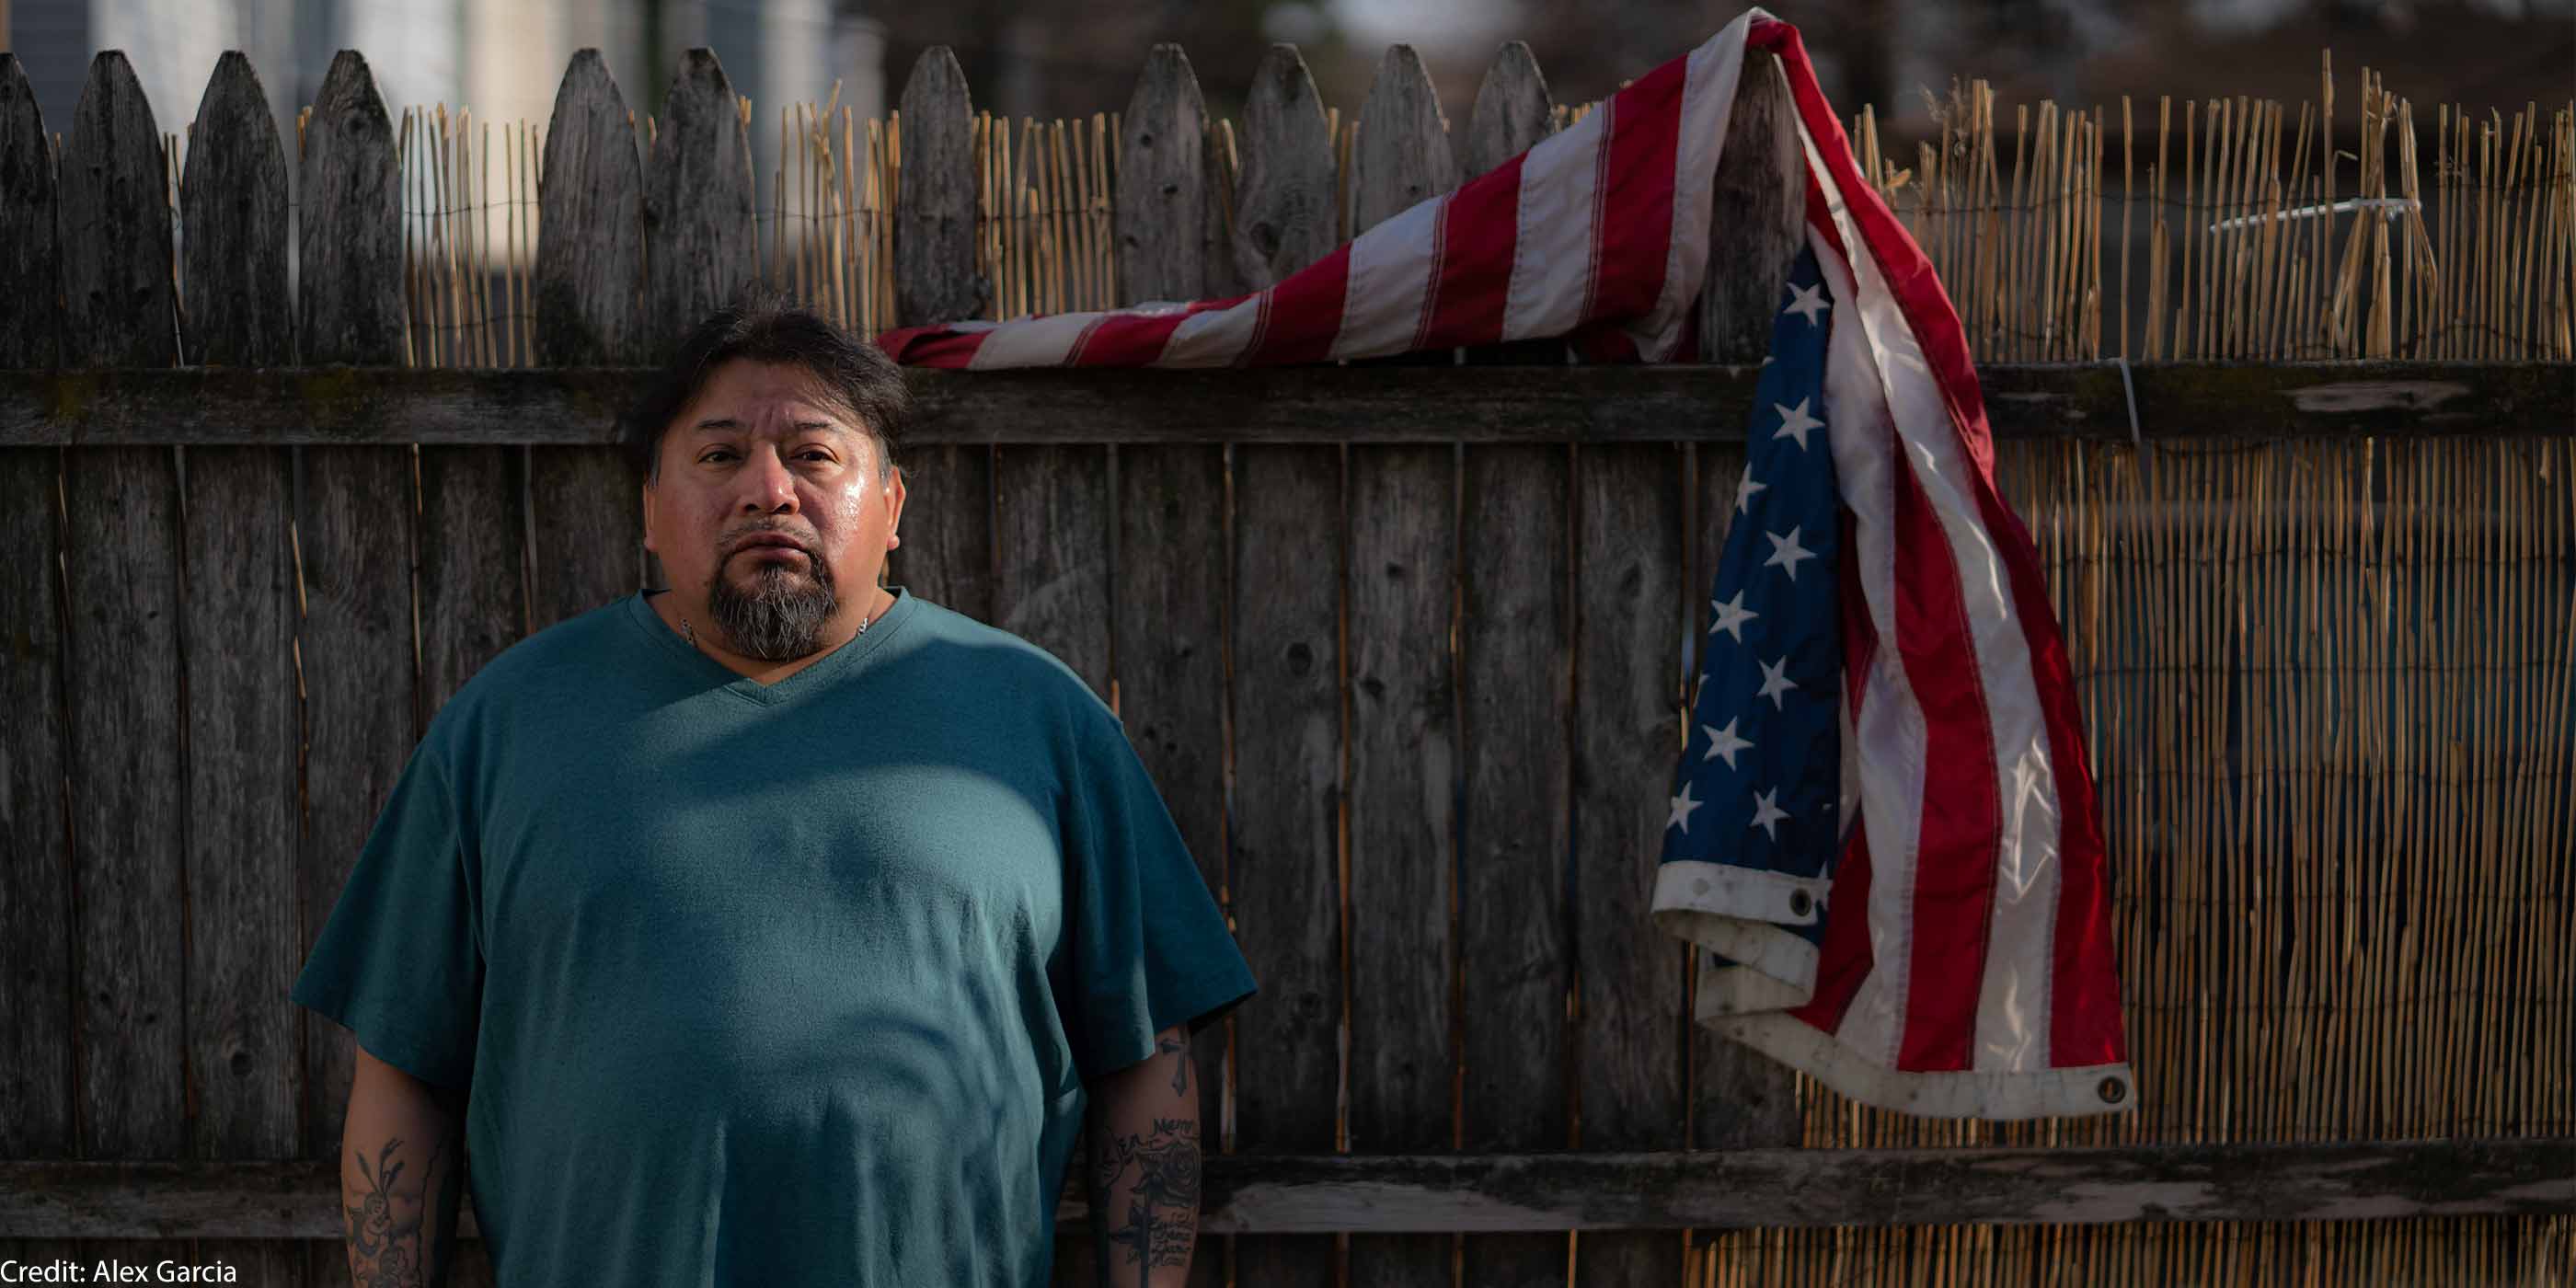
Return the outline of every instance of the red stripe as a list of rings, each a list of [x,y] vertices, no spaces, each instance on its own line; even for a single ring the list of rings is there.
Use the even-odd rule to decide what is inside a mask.
[[[1789,1012],[1794,1018],[1832,1034],[1839,1030],[1851,1004],[1874,967],[1867,914],[1872,881],[1872,868],[1865,825],[1852,826],[1835,869],[1829,903],[1840,911],[1826,915],[1813,995],[1808,1003]]]
[[[1991,437],[1971,356],[1957,314],[1926,258],[1872,187],[1861,178],[1841,126],[1818,86],[1796,30],[1782,22],[1756,23],[1747,46],[1773,50],[1782,58],[1803,122],[1920,346],[1973,471],[1972,489],[1982,521],[2004,561],[2013,602],[2030,654],[2058,799],[2061,882],[2052,974],[2050,1066],[2079,1066],[2124,1061],[2116,954],[2109,932],[2107,859],[2079,710],[2061,634],[2044,588],[2036,548],[1993,486]]]
[[[1860,576],[1858,559],[1851,554],[1859,550],[1856,513],[1848,507],[1838,507],[1839,547],[1846,554],[1838,563],[1838,604],[1847,704],[1856,727],[1864,698],[1869,670],[1874,663],[1878,640]]]
[[[1838,1031],[1852,1001],[1876,964],[1867,927],[1871,873],[1865,821],[1850,819],[1842,853],[1833,870],[1831,901],[1845,911],[1828,919],[1819,952],[1815,991],[1810,1003],[1791,1012],[1797,1018],[1829,1033]],[[1837,581],[1846,700],[1856,730],[1878,642],[1855,559],[1847,556],[1858,549],[1856,515],[1848,508],[1839,509],[1840,545],[1847,557],[1839,562]]]
[[[1173,332],[1191,315],[1230,308],[1251,296],[1242,296],[1193,302],[1184,310],[1149,315],[1113,314],[1105,317],[1085,332],[1070,349],[1063,365],[1093,367],[1146,367],[1160,358]]]
[[[1907,1072],[1969,1069],[1997,876],[2001,812],[1991,730],[1953,549],[1892,425],[1888,430],[1895,487],[1895,649],[1923,715],[1925,738],[1922,798],[1915,857],[1905,1021],[1896,1067]]]
[[[1667,62],[1618,93],[1611,102],[1610,134],[1603,145],[1608,156],[1596,190],[1596,285],[1581,321],[1634,318],[1651,310],[1660,296],[1671,252],[1674,187],[1688,58]]]
[[[1348,288],[1350,245],[1346,242],[1322,259],[1282,281],[1270,291],[1266,324],[1255,349],[1245,355],[1242,365],[1277,365],[1317,362],[1328,359],[1340,328]]]
[[[1501,338],[1519,231],[1518,212],[1524,153],[1459,189],[1443,210],[1441,240],[1446,252],[1433,281],[1428,325],[1415,348],[1440,348],[1495,343]]]
[[[952,332],[945,323],[889,330],[878,336],[874,343],[898,364],[961,370],[970,363],[988,331]]]

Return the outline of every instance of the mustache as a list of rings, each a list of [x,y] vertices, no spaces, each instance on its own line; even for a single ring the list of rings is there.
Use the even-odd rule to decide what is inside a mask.
[[[731,534],[722,540],[722,548],[734,553],[746,548],[746,544],[760,538],[771,537],[779,538],[792,543],[801,550],[811,554],[816,543],[814,539],[791,529],[773,526],[747,529]]]

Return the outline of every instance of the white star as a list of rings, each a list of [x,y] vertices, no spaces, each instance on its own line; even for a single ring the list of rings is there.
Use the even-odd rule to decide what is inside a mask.
[[[1787,691],[1799,687],[1785,676],[1787,660],[1785,654],[1777,664],[1760,664],[1764,679],[1757,696],[1770,698],[1775,702],[1775,711],[1785,707],[1781,695]]]
[[[1799,287],[1792,283],[1793,301],[1784,308],[1783,313],[1795,313],[1805,318],[1811,326],[1816,325],[1818,316],[1828,311],[1830,307],[1822,297],[1821,284],[1814,288]]]
[[[1777,840],[1776,823],[1791,817],[1786,811],[1779,809],[1776,803],[1777,790],[1757,794],[1755,812],[1750,826],[1762,828],[1773,842]]]
[[[1737,595],[1726,601],[1712,601],[1713,621],[1709,632],[1711,637],[1723,630],[1738,642],[1742,643],[1741,624],[1760,616],[1756,612],[1741,607],[1743,593],[1740,589]]]
[[[1826,423],[1810,415],[1810,399],[1802,399],[1794,408],[1785,405],[1773,404],[1782,419],[1782,423],[1774,437],[1791,437],[1803,451],[1807,446],[1806,434],[1810,430],[1821,427]]]
[[[1806,550],[1798,544],[1801,527],[1795,525],[1785,537],[1779,534],[1765,533],[1765,538],[1773,543],[1773,552],[1764,562],[1763,567],[1777,566],[1782,567],[1794,582],[1797,563],[1801,560],[1816,557],[1815,552]]]
[[[1732,718],[1723,729],[1711,726],[1702,725],[1710,740],[1710,747],[1703,759],[1723,759],[1730,769],[1737,768],[1735,757],[1736,753],[1754,746],[1752,742],[1736,735],[1736,727],[1739,721]]]
[[[1691,799],[1691,784],[1686,781],[1681,793],[1671,798],[1671,813],[1667,827],[1678,827],[1687,835],[1687,820],[1690,813],[1705,804]]]
[[[1767,367],[1775,361],[1775,356],[1766,354],[1759,365]]]
[[[1768,485],[1756,481],[1748,470],[1747,474],[1740,480],[1735,502],[1735,509],[1738,514],[1745,513],[1750,500],[1754,494],[1767,489]]]

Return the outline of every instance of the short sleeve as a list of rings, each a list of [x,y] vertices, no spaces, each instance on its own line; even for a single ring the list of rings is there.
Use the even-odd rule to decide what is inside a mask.
[[[292,1000],[350,1029],[364,1050],[424,1081],[454,1089],[470,1086],[484,973],[468,864],[452,793],[430,739],[422,740],[397,780],[291,992]]]
[[[1177,1025],[1200,1031],[1257,991],[1253,976],[1167,807],[1117,721],[1102,709],[1101,734],[1081,740],[1083,760],[1072,776],[1065,833],[1071,998],[1059,998],[1082,1076],[1091,1081],[1153,1055],[1157,1033]]]

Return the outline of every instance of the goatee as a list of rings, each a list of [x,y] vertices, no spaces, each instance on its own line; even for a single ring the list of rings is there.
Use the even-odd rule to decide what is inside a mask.
[[[809,553],[804,559],[805,575],[800,576],[793,564],[755,549],[739,553],[757,559],[750,594],[736,588],[729,568],[721,568],[710,584],[707,597],[708,615],[724,630],[737,654],[772,662],[790,661],[813,654],[821,647],[824,628],[837,609],[837,597],[829,566]]]

